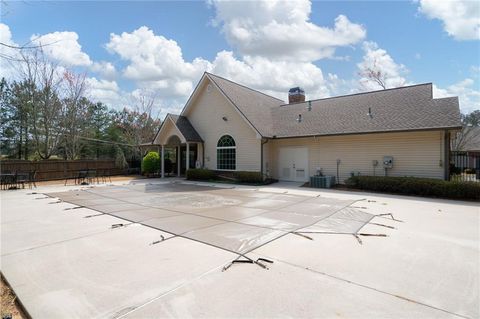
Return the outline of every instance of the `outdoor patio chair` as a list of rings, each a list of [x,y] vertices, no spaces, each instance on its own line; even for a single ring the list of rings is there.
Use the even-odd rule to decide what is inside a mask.
[[[25,188],[25,183],[29,183],[30,179],[30,172],[17,172],[15,177],[16,186],[22,186],[22,188]]]
[[[37,171],[36,170],[30,171],[29,170],[28,182],[30,190],[32,188],[32,184],[35,188],[37,187],[36,185]]]
[[[95,170],[88,170],[87,173],[86,177],[87,183],[92,184],[90,183],[95,182],[95,178],[97,181],[97,185],[99,182],[97,174],[97,171]]]
[[[8,173],[5,171],[1,173],[0,177],[1,189],[6,190],[12,188],[16,186],[16,175],[13,173]]]
[[[97,173],[98,173],[97,178],[97,180],[99,176],[101,183],[107,183],[107,178],[111,184],[112,180],[111,182],[111,177],[110,170],[108,169],[104,169],[102,170],[98,170]]]
[[[75,178],[75,184],[80,184],[88,182],[86,181],[88,173],[88,170],[79,170]]]

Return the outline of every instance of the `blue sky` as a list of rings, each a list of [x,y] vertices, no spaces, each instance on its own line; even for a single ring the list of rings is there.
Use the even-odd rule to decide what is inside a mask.
[[[420,1],[315,1],[256,3],[248,2],[225,3],[220,1],[170,2],[96,2],[7,2],[2,5],[2,25],[1,42],[20,44],[26,43],[35,35],[40,36],[42,43],[55,42],[47,51],[50,57],[66,67],[81,72],[87,72],[91,97],[118,108],[133,102],[130,97],[145,94],[154,95],[162,114],[179,111],[204,70],[212,72],[285,99],[288,87],[299,85],[304,87],[309,98],[315,98],[375,89],[380,89],[360,74],[367,68],[378,68],[385,72],[387,86],[391,87],[426,82],[435,83],[435,95],[439,97],[454,95],[460,96],[462,111],[467,112],[480,108],[479,70],[480,42],[480,5],[470,1],[457,2],[424,0]],[[457,13],[459,7],[464,6],[463,13]],[[15,76],[5,71],[6,76]]]

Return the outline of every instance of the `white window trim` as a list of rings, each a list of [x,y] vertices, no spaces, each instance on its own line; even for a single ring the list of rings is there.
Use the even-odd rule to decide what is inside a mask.
[[[230,134],[226,133],[224,134],[223,134],[217,139],[217,143],[216,150],[231,149],[235,149],[236,151],[237,145],[235,138]],[[218,141],[224,136],[228,136],[232,138],[235,144],[235,146],[218,146]],[[235,169],[220,169],[218,168],[219,164],[218,159],[218,154],[216,154],[216,170],[219,171],[237,171],[237,154],[235,151]]]

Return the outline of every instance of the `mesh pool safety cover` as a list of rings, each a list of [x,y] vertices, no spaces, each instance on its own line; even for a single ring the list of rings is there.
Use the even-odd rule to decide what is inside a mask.
[[[248,253],[276,239],[293,232],[308,233],[314,232],[323,233],[338,233],[355,234],[375,216],[349,206],[356,201],[298,195],[271,193],[261,191],[234,189],[223,189],[211,187],[177,183],[164,183],[166,184],[145,185],[111,186],[46,194],[52,197],[57,197],[63,201],[111,215],[222,249],[241,255]]]

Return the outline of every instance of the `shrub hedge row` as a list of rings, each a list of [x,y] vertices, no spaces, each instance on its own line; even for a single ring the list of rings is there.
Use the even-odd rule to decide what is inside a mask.
[[[436,179],[409,177],[392,177],[370,176],[354,176],[345,181],[346,186],[358,189],[400,194],[426,196],[454,199],[480,200],[480,183],[476,182],[469,182],[447,181]]]
[[[242,183],[251,183],[256,184],[264,182],[261,172],[234,171],[233,173],[233,177],[237,182]],[[187,170],[186,177],[189,180],[215,180],[220,179],[215,171],[201,168],[202,169],[191,169]]]
[[[216,179],[216,175],[214,171],[207,169],[200,168],[198,169],[188,169],[186,172],[186,179],[189,180],[211,180]]]
[[[235,179],[241,183],[261,183],[263,182],[263,178],[262,173],[258,172],[239,171],[234,173],[234,175]]]

